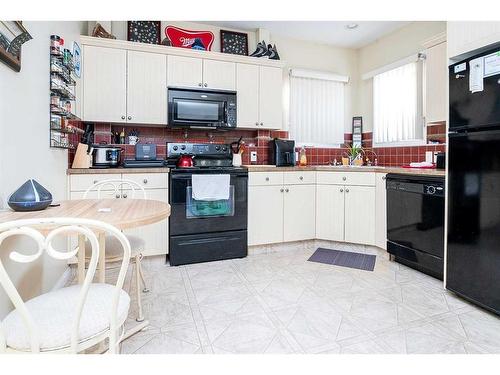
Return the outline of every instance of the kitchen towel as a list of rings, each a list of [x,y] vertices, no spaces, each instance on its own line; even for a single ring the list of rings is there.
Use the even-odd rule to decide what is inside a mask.
[[[221,200],[225,200],[229,199],[230,191],[230,174],[192,174],[192,198],[196,200],[210,201]]]

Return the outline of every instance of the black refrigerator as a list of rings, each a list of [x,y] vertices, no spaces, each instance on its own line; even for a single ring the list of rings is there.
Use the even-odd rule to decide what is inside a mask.
[[[449,67],[449,142],[448,185],[448,221],[446,265],[446,288],[476,304],[500,315],[500,46]]]

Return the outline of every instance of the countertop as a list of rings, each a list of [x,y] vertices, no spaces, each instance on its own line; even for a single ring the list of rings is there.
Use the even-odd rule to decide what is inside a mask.
[[[330,171],[353,172],[365,172],[388,173],[394,173],[414,175],[437,176],[445,177],[446,173],[444,170],[412,168],[390,167],[374,166],[351,167],[343,166],[324,166],[320,165],[316,166],[312,165],[303,167],[298,166],[292,167],[278,167],[271,165],[245,165],[249,172],[271,172],[294,171]]]
[[[78,174],[111,174],[134,173],[168,173],[171,169],[164,167],[140,168],[129,168],[118,167],[114,168],[71,168],[67,169],[67,175]]]

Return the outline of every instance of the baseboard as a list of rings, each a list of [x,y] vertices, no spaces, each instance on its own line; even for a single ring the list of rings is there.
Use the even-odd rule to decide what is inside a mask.
[[[66,269],[61,276],[56,282],[51,290],[55,290],[60,289],[70,284],[72,280],[76,277],[76,268],[68,265]]]

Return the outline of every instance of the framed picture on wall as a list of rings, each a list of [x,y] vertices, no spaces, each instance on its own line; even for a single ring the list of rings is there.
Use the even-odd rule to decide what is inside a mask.
[[[225,30],[220,30],[221,50],[222,53],[225,53],[248,56],[248,34],[244,33],[237,32]]]
[[[357,117],[353,117],[352,124],[352,140],[353,146],[357,146],[361,147],[362,145],[362,117],[360,116],[355,116]]]
[[[0,60],[18,73],[21,69],[21,48],[22,44],[32,39],[32,37],[24,27],[21,21],[0,21]]]
[[[161,39],[160,30],[161,21],[128,21],[127,26],[127,40],[130,41],[143,43],[150,44],[160,44]]]

